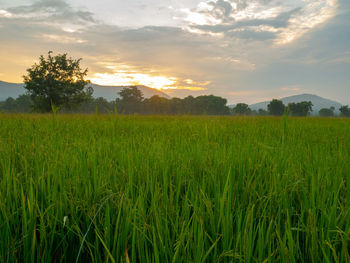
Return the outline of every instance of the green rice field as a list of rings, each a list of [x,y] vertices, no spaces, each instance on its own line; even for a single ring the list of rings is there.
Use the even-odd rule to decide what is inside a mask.
[[[350,120],[339,118],[215,117],[165,116],[63,115],[11,115],[1,114],[0,119],[0,262],[241,262],[350,262]]]

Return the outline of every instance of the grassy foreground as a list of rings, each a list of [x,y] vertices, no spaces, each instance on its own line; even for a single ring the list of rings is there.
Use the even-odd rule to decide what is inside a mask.
[[[350,119],[289,118],[286,123],[280,118],[184,117],[68,116],[0,115],[0,262],[350,262]]]

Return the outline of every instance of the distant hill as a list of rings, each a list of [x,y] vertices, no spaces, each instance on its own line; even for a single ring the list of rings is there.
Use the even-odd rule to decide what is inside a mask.
[[[93,87],[94,91],[93,96],[97,98],[98,97],[103,97],[107,99],[108,100],[113,100],[117,98],[115,97],[119,97],[118,93],[124,88],[128,86],[103,86],[95,84],[90,85]],[[168,95],[163,92],[156,89],[141,85],[137,86],[137,87],[143,94],[144,98],[149,98],[155,95],[157,95],[161,97],[170,98]]]
[[[0,81],[0,101],[2,101],[8,98],[8,97],[17,98],[19,94],[20,95],[23,94],[25,91],[23,87],[24,86],[23,84],[11,83]]]
[[[25,93],[25,89],[23,88],[24,84],[18,83],[11,83],[0,81],[0,102],[10,97],[16,98],[20,95]],[[98,97],[103,97],[109,101],[114,100],[118,97],[118,93],[126,86],[104,86],[95,84],[91,84],[94,90],[93,97],[97,98]],[[156,89],[151,88],[146,86],[137,86],[143,94],[146,99],[155,95],[167,98],[171,98],[166,94]]]
[[[339,114],[339,109],[342,105],[341,103],[327,99],[321,97],[316,95],[310,94],[300,94],[302,95],[298,95],[286,97],[279,99],[286,105],[289,103],[295,102],[296,103],[304,101],[311,101],[313,105],[313,110],[312,114],[317,115],[320,109],[333,107],[337,110],[334,111]],[[267,106],[270,102],[271,101],[267,101],[258,103],[248,106],[253,110],[257,110],[262,109],[267,110]]]

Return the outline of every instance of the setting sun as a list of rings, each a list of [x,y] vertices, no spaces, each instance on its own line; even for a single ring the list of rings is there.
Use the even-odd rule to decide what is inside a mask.
[[[172,77],[154,76],[142,73],[128,73],[120,72],[112,74],[104,73],[95,73],[91,79],[92,82],[101,85],[143,85],[147,86],[161,90],[164,89],[168,89],[172,87],[176,82],[176,78]]]
[[[136,0],[126,1],[104,0],[0,0],[0,262],[145,262],[350,262],[350,135],[350,0]]]
[[[178,89],[198,91],[201,90],[206,90],[205,86],[211,82],[198,83],[193,80],[189,79],[182,81],[175,77],[155,76],[145,73],[139,73],[122,70],[114,73],[95,73],[91,79],[90,77],[91,82],[99,85],[116,86],[141,85],[146,86],[160,90],[173,90]],[[114,69],[114,67],[110,66],[106,68]],[[185,83],[187,85],[181,85]]]

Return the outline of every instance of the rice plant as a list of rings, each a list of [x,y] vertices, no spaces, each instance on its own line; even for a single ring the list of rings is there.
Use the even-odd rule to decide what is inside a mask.
[[[251,117],[127,116],[114,114],[85,116],[81,115],[16,115],[0,114],[0,262],[308,262],[349,262],[350,220],[349,212],[350,188],[350,121],[345,119]]]

